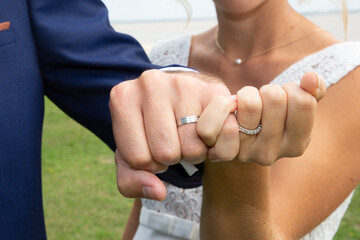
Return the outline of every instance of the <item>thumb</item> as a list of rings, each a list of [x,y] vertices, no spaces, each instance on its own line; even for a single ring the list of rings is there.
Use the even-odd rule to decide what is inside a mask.
[[[166,188],[162,181],[158,177],[152,173],[147,171],[142,170],[138,170],[131,168],[126,162],[121,159],[120,155],[116,149],[115,155],[115,159],[117,167],[117,183],[119,191],[123,196],[130,198],[146,198],[161,201],[165,199],[166,195]]]
[[[317,101],[320,101],[324,96],[326,92],[326,85],[323,79],[315,72],[307,72],[303,77],[300,82],[300,86],[306,91],[315,97]]]

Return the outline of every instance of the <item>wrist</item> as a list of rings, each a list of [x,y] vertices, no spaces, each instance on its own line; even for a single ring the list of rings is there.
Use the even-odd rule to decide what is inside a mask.
[[[261,166],[255,163],[241,163],[237,161],[222,163],[212,163],[206,162],[204,170],[203,185],[203,201],[201,219],[201,231],[203,239],[282,239],[274,237],[280,235],[274,230],[270,212],[269,189],[269,168]],[[221,225],[221,228],[216,227]]]

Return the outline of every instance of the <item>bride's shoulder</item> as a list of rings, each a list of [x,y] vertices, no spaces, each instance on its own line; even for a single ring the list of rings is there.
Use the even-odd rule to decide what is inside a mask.
[[[187,65],[190,51],[191,41],[191,35],[182,35],[184,36],[179,36],[163,40],[154,45],[150,52],[149,57],[152,63],[159,65],[173,65],[171,64]]]

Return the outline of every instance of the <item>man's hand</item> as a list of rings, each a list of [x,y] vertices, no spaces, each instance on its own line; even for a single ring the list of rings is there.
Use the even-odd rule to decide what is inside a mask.
[[[166,73],[156,70],[151,70],[143,73],[139,79],[124,82],[114,87],[111,92],[109,104],[112,118],[114,135],[117,147],[116,159],[119,191],[126,197],[144,197],[162,201],[166,195],[165,185],[153,174],[166,171],[167,166],[179,163],[183,157],[187,162],[196,164],[205,160],[207,155],[207,147],[196,133],[196,124],[188,124],[177,127],[176,120],[185,116],[200,115],[203,110],[214,96],[230,96],[229,91],[222,82],[211,76],[201,74],[185,73]]]

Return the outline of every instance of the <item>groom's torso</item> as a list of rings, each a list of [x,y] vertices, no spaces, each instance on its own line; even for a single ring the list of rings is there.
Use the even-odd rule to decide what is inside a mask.
[[[0,239],[24,239],[24,235],[30,239],[45,239],[41,194],[41,174],[40,169],[41,137],[43,113],[43,87],[31,25],[27,0],[0,0],[0,23],[9,22],[11,28],[0,31]]]

